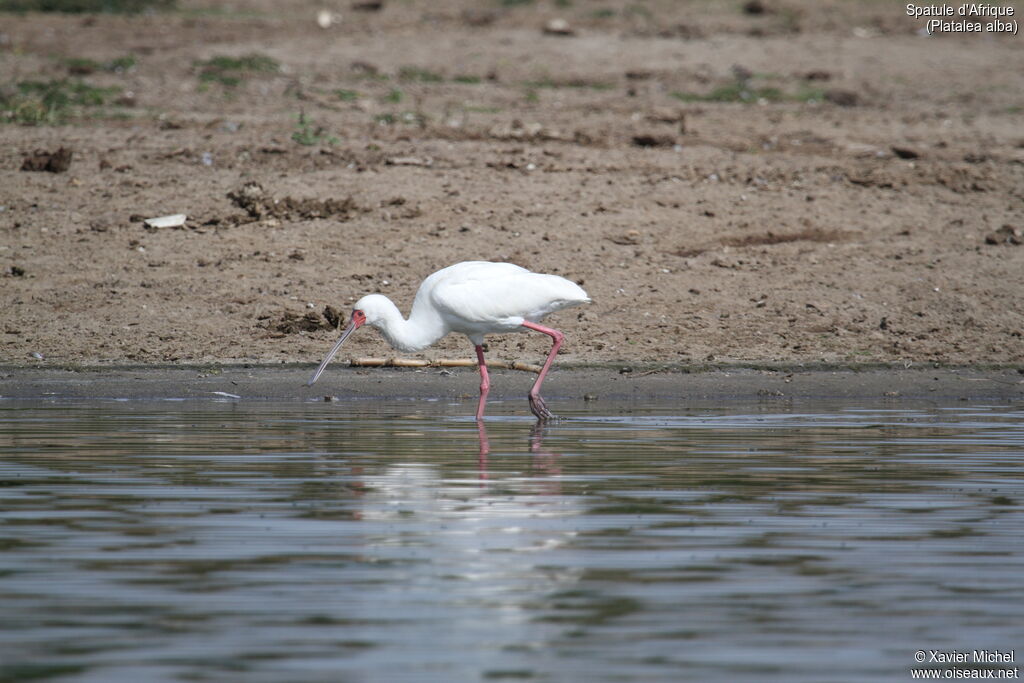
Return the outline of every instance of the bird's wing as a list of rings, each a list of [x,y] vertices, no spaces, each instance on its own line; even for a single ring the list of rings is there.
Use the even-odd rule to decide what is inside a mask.
[[[514,294],[513,283],[515,276],[529,272],[512,264],[477,262],[464,263],[434,284],[429,293],[430,301],[438,311],[447,317],[478,323],[489,323],[516,315],[514,302],[510,300],[510,294]]]
[[[551,312],[580,301],[579,293],[585,295],[575,284],[556,276],[537,274],[512,264],[481,263],[469,265],[465,268],[439,280],[430,291],[431,302],[437,310],[448,317],[472,323],[499,323],[517,318],[538,319]]]

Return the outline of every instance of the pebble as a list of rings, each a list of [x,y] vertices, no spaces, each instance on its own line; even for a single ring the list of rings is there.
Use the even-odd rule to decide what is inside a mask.
[[[566,20],[561,18],[556,18],[547,22],[543,29],[543,33],[550,35],[565,36],[571,36],[575,34],[574,31]]]

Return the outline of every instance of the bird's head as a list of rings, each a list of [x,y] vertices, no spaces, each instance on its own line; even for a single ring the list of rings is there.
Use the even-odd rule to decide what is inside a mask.
[[[352,316],[352,324],[356,324],[356,328],[365,324],[377,327],[384,321],[385,315],[389,310],[394,308],[394,304],[385,296],[378,294],[370,294],[361,298],[355,305]]]
[[[388,313],[396,310],[394,304],[384,296],[379,294],[372,294],[362,297],[355,305],[349,323],[333,347],[324,359],[306,385],[311,386],[319,377],[345,341],[353,332],[364,325],[368,325],[380,328],[385,324]]]

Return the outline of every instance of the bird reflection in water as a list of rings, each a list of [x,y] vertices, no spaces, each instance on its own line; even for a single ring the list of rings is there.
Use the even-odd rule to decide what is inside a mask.
[[[543,442],[547,426],[545,422],[539,421],[532,426],[530,431],[529,444],[530,451],[533,455],[530,468],[530,472],[540,472],[549,476],[561,474],[561,469],[558,463],[560,455],[544,448]],[[488,477],[487,467],[490,444],[484,422],[480,420],[476,422],[479,440],[478,467],[480,479],[485,481]],[[551,491],[556,494],[559,491]]]

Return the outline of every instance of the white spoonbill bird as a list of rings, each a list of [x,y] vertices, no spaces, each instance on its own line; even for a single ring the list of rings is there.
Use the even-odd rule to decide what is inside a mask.
[[[419,287],[408,319],[404,318],[394,303],[382,294],[369,294],[356,302],[349,324],[308,382],[310,386],[316,381],[347,338],[364,324],[376,327],[393,347],[406,353],[425,349],[451,332],[464,333],[475,347],[481,379],[479,400],[476,418],[482,420],[490,383],[482,346],[486,334],[534,330],[552,337],[553,345],[538,377],[529,393],[530,408],[540,421],[554,418],[540,395],[540,388],[564,338],[562,332],[537,324],[545,316],[556,311],[591,301],[586,292],[575,283],[555,275],[535,273],[513,264],[475,261],[458,263],[433,273]]]

